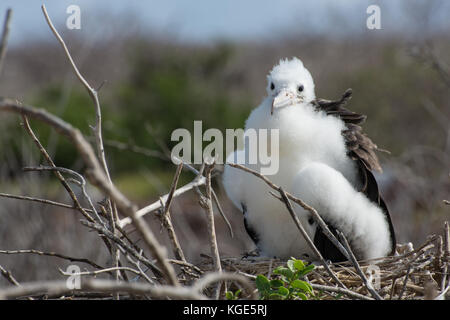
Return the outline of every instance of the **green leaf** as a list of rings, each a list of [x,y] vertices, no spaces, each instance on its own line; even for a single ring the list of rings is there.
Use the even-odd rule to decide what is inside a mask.
[[[229,300],[233,300],[234,296],[234,294],[232,292],[228,291],[226,293],[226,299]]]
[[[257,289],[262,293],[267,291],[270,290],[270,283],[268,279],[263,275],[259,275],[256,277],[256,281],[255,281]]]
[[[290,281],[292,278],[294,274],[290,269],[283,267],[278,267],[272,272],[275,274],[281,275],[285,277]]]
[[[273,293],[269,295],[269,299],[272,300],[282,300],[286,298],[284,296],[277,293]]]
[[[283,286],[284,286],[284,282],[280,280],[276,279],[270,281],[270,286],[273,288],[277,288]]]
[[[297,292],[297,296],[303,300],[308,300],[307,296],[303,293],[299,292],[298,294]]]
[[[295,260],[293,263],[293,268],[294,266],[295,270],[299,271],[303,271],[305,268],[305,266],[302,260]]]
[[[294,266],[295,261],[293,260],[288,260],[287,263],[287,265],[290,271],[291,270],[293,272],[297,271],[296,270]]]
[[[303,280],[295,279],[291,284],[291,286],[297,289],[304,290],[302,291],[308,292],[312,292],[312,288],[309,283],[305,282],[307,281],[301,281]]]
[[[278,289],[278,293],[282,295],[283,296],[288,296],[289,294],[290,293],[288,289],[284,287],[279,287]]]

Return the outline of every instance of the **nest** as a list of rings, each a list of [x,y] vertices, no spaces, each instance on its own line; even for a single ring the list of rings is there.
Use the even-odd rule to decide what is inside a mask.
[[[449,296],[448,283],[448,274],[449,256],[448,247],[444,245],[442,236],[429,236],[425,243],[416,249],[413,249],[412,244],[397,245],[396,255],[373,260],[359,261],[360,268],[366,276],[366,278],[382,299],[398,300],[403,299],[413,300],[434,299],[444,299]],[[323,266],[319,265],[305,278],[312,285],[316,297],[323,299],[374,299],[364,281],[357,271],[356,267],[349,262],[329,264],[330,269],[346,288],[340,287]],[[286,261],[275,259],[265,259],[257,257],[247,258],[228,257],[221,259],[223,270],[239,273],[253,280],[259,273],[273,279],[272,270],[279,266],[286,266]],[[205,256],[204,261],[198,266],[205,271],[212,270],[212,259]]]

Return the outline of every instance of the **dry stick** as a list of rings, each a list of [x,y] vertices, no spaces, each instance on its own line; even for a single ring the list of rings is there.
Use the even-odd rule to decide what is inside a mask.
[[[446,280],[448,284],[450,281],[447,281],[448,276],[449,278],[448,272],[448,268],[450,260],[450,230],[448,221],[444,221],[444,227],[443,248],[443,255],[441,258],[443,262],[442,270],[441,291],[441,295],[443,291],[444,292],[446,285]]]
[[[291,199],[310,212],[311,212],[314,218],[322,227],[325,233],[329,238],[339,249],[343,253],[348,257],[349,253],[345,250],[339,242],[329,230],[327,225],[320,217],[315,209],[309,206],[299,199],[294,197],[288,193],[285,192],[282,188],[278,186],[273,183],[263,175],[258,172],[241,165],[232,163],[226,163],[235,168],[237,168],[252,174],[260,178],[269,186],[280,193],[283,201],[287,207],[289,212],[294,220],[294,221],[304,237],[308,244],[319,258],[327,271],[340,287],[345,288],[345,286],[336,276],[325,261],[320,253],[311,240],[302,226],[289,201]]]
[[[174,193],[176,189],[178,182],[180,176],[183,168],[183,164],[179,164],[177,168],[167,199],[167,200],[164,204],[164,210],[162,213],[161,217],[163,224],[166,228],[168,232],[169,237],[172,243],[176,259],[186,261],[185,257],[179,242],[173,226],[170,212],[170,208]]]
[[[0,265],[0,272],[6,280],[7,280],[12,284],[16,286],[20,286],[20,285],[16,279],[13,276],[10,271],[8,271],[5,269]]]
[[[0,193],[0,197],[29,201],[49,205],[68,209],[77,210],[77,208],[73,205],[66,204],[50,200],[32,197],[26,196],[15,195],[3,193]],[[84,211],[92,213],[92,209],[83,208]]]
[[[107,181],[112,185],[112,182],[107,164],[105,154],[102,136],[102,126],[101,109],[97,91],[91,86],[81,74],[73,60],[69,51],[64,41],[54,26],[50,18],[44,4],[41,7],[48,25],[63,49],[67,58],[69,61],[76,76],[86,89],[94,102],[96,115],[96,123],[94,127],[91,126],[95,136],[98,155],[102,167],[106,176]],[[108,208],[114,222],[110,225],[114,233],[115,231],[115,224],[119,219],[116,205],[108,199]],[[116,252],[113,256],[113,263],[117,268],[119,265],[119,261],[120,257],[118,248],[116,248]],[[116,280],[119,280],[119,270],[116,275]]]
[[[13,276],[10,271],[9,271],[5,269],[0,265],[0,272],[3,276],[8,281],[12,284],[16,286],[20,286],[20,284]],[[26,299],[30,300],[34,300],[33,298],[29,297]]]
[[[156,298],[188,299],[201,300],[208,298],[189,287],[171,286],[164,285],[158,286],[145,283],[136,282],[132,283],[128,282],[120,282],[108,280],[92,279],[83,279],[81,282],[81,289],[70,290],[67,286],[66,281],[46,281],[23,284],[19,287],[0,289],[0,300],[8,299],[12,299],[44,293],[48,295],[60,296],[73,294],[75,292],[86,292],[117,293],[121,292],[138,295],[149,295]]]
[[[308,235],[297,216],[293,209],[291,204],[284,191],[280,186],[279,191],[281,196],[295,224],[306,241],[307,243],[314,253],[319,259],[324,267],[328,272],[335,282],[342,288],[346,288],[344,284],[340,281],[334,273],[329,267],[327,263]]]
[[[201,206],[205,209],[207,220],[207,225],[209,237],[209,243],[214,264],[214,270],[220,273],[222,270],[218,248],[215,228],[214,219],[214,214],[212,205],[211,190],[211,172],[214,164],[210,165],[206,165],[205,169],[206,179],[206,198],[202,198],[200,202]],[[220,290],[220,286],[217,286],[215,292],[215,298],[219,299]]]
[[[61,167],[49,167],[42,166],[38,167],[24,167],[23,169],[25,172],[30,171],[56,171],[72,175],[78,178],[80,180],[71,180],[76,183],[80,186],[83,195],[88,202],[91,208],[91,212],[92,210],[100,223],[101,222],[106,228],[106,226],[96,210],[92,200],[88,194],[86,190],[86,182],[83,176],[77,172],[70,169],[65,168]]]
[[[207,287],[214,283],[221,282],[229,281],[233,281],[237,282],[245,289],[251,294],[250,299],[256,300],[257,298],[256,292],[254,287],[250,281],[245,277],[241,275],[235,273],[221,272],[213,272],[215,273],[210,273],[197,280],[192,287],[193,291],[201,292]]]
[[[5,19],[3,27],[2,36],[0,44],[0,75],[1,73],[4,59],[5,59],[7,49],[8,37],[9,39],[10,26],[12,15],[12,9],[8,8],[6,12]]]
[[[70,186],[67,182],[62,174],[58,171],[54,171],[55,175],[61,183],[68,193],[72,200],[76,209],[79,210],[82,215],[91,222],[96,221],[87,213],[94,213],[96,212],[89,209],[83,208],[79,202],[77,197]],[[35,134],[30,125],[28,119],[25,115],[22,115],[24,127],[27,132],[30,136],[47,162],[50,166],[56,168],[56,166],[52,159],[45,148],[43,146],[38,138]],[[107,248],[108,252],[112,254],[112,249],[111,245],[106,238],[101,238]]]
[[[103,269],[105,268],[88,259],[84,258],[76,258],[53,252],[45,252],[37,250],[32,249],[28,249],[26,250],[0,250],[0,254],[34,254],[44,256],[50,256],[59,258],[67,260],[73,262],[80,262],[88,264],[97,269]]]
[[[233,230],[231,224],[225,214],[218,199],[217,195],[213,188],[211,186],[212,199],[213,197],[214,203],[215,203],[220,214],[227,225],[231,238],[234,238],[234,235]],[[172,156],[173,160],[183,163],[184,168],[185,167],[192,172],[197,175],[202,175],[203,170],[197,171],[193,166],[174,156]],[[198,191],[198,186],[196,188]]]
[[[91,146],[84,137],[79,130],[73,127],[68,123],[42,109],[37,109],[32,107],[19,105],[10,99],[0,99],[0,111],[14,112],[26,115],[42,121],[55,128],[57,132],[67,137],[74,145],[80,154],[87,168],[86,173],[87,177],[92,184],[96,186],[112,199],[117,205],[120,210],[127,216],[131,218],[134,224],[143,237],[151,252],[155,257],[162,268],[167,281],[171,284],[179,285],[173,268],[167,261],[166,249],[157,240],[153,233],[145,223],[143,219],[136,215],[137,207],[117,189],[114,184],[110,184]]]
[[[134,257],[140,261],[155,273],[156,275],[160,276],[164,273],[160,269],[151,262],[148,259],[133,248],[125,243],[125,242],[116,235],[107,229],[100,225],[96,223],[92,223],[87,221],[81,220],[80,222],[84,225],[97,231],[118,244],[120,248]]]
[[[174,191],[173,197],[176,197],[189,191],[198,186],[204,185],[207,180],[203,177],[199,176],[189,183],[178,189]],[[160,199],[151,204],[141,209],[136,212],[136,217],[141,218],[145,215],[156,210],[160,209],[162,207]],[[118,222],[119,226],[123,228],[124,227],[132,222],[131,218],[127,217],[122,219]],[[165,195],[160,198],[163,202],[167,201],[168,195],[168,194]]]
[[[349,296],[350,297],[362,300],[373,300],[373,299],[364,295],[357,293],[345,288],[329,286],[316,284],[311,284],[312,288],[316,290],[326,291],[344,294]]]
[[[351,262],[352,262],[358,274],[362,280],[365,286],[372,296],[377,300],[382,300],[381,296],[375,291],[369,282],[363,271],[361,269],[346,238],[343,233],[337,230],[337,233],[341,239],[342,242],[344,246],[347,250],[349,254]]]
[[[81,205],[78,200],[75,194],[63,176],[59,171],[55,171],[55,175],[60,181],[63,186],[67,191],[73,202],[75,206],[85,218],[94,223],[94,220]],[[32,139],[47,162],[51,167],[57,167],[35,134],[30,125],[27,117],[22,115],[24,127]]]
[[[205,184],[206,180],[199,171],[189,164],[174,156],[171,158],[170,151],[169,154],[165,159],[172,159],[175,162],[182,163],[185,168],[194,173],[197,177],[193,181],[179,189],[175,190],[173,197],[176,197],[192,189],[196,189],[200,186]],[[214,189],[212,189],[212,193],[213,199],[217,207],[229,230],[231,238],[235,237],[234,236],[232,227],[223,210]],[[143,216],[149,213],[161,208],[161,201],[157,201],[139,210],[138,213],[139,216]],[[119,224],[122,228],[132,222],[129,218],[125,218],[119,221]],[[168,193],[162,197],[164,201],[167,201]],[[165,148],[165,146],[162,147]]]
[[[88,271],[76,273],[69,273],[59,268],[58,269],[61,274],[67,276],[75,276],[92,275],[96,275],[107,272],[108,273],[112,273],[110,272],[119,270],[124,271],[128,271],[136,274],[141,275],[141,272],[129,267],[113,267],[109,268],[92,271]]]
[[[349,255],[347,251],[329,229],[327,224],[323,220],[318,213],[314,208],[308,205],[301,200],[293,196],[289,193],[286,193],[286,197],[302,207],[304,209],[308,211],[312,214],[313,219],[319,224],[323,232],[328,238],[343,255],[349,260]],[[232,163],[226,163],[230,166],[247,172],[252,174],[261,179],[270,187],[275,190],[279,192],[280,187],[271,182],[268,178],[258,172],[241,165]],[[281,201],[284,201],[272,193],[271,194]]]
[[[407,284],[409,276],[410,273],[412,269],[412,265],[410,264],[409,264],[405,277],[401,292],[400,293],[398,299],[399,300],[401,300],[404,293],[406,289]]]

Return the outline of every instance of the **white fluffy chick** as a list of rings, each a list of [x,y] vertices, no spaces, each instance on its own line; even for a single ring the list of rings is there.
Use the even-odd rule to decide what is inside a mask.
[[[245,124],[245,129],[279,129],[279,169],[277,173],[268,177],[271,181],[315,208],[332,230],[339,229],[346,237],[358,259],[368,259],[386,256],[390,251],[395,240],[386,212],[376,203],[372,201],[360,190],[364,181],[356,161],[349,156],[345,140],[342,132],[347,129],[346,124],[342,119],[317,108],[314,103],[316,99],[313,78],[300,59],[282,60],[271,71],[267,77],[267,95],[259,106],[252,111]],[[269,194],[270,188],[261,179],[243,171],[226,165],[223,176],[223,183],[228,196],[236,206],[244,212],[245,227],[263,256],[282,258],[297,257],[312,261],[317,259],[297,228],[283,203]],[[294,208],[302,224],[324,257],[334,261],[344,260],[338,251],[323,235],[308,211],[295,204]],[[227,157],[227,162],[235,162],[237,153],[248,153],[248,145],[244,145],[244,150],[238,150]],[[259,172],[263,163],[243,164]]]

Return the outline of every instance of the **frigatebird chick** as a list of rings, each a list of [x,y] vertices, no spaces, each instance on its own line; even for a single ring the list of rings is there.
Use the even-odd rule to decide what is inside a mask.
[[[379,192],[372,170],[381,170],[374,151],[378,148],[361,130],[359,125],[366,117],[347,110],[338,103],[315,98],[314,80],[299,58],[281,60],[270,72],[267,78],[267,95],[259,106],[252,111],[245,124],[245,131],[252,129],[279,129],[279,169],[277,173],[267,176],[272,182],[316,209],[331,231],[336,233],[336,229],[345,234],[357,259],[369,259],[383,257],[395,251],[395,236],[388,210]],[[254,241],[262,256],[284,258],[295,257],[313,261],[317,258],[297,228],[283,203],[268,193],[273,190],[259,178],[232,166],[225,166],[223,182],[227,195],[237,207],[243,211],[246,230]],[[323,257],[334,262],[346,260],[342,254],[324,234],[309,212],[293,203],[295,211],[304,227]],[[228,155],[227,162],[234,163],[242,154],[248,154],[248,144],[244,144],[244,148]],[[263,164],[258,161],[254,164],[244,163],[248,167],[259,172]]]

